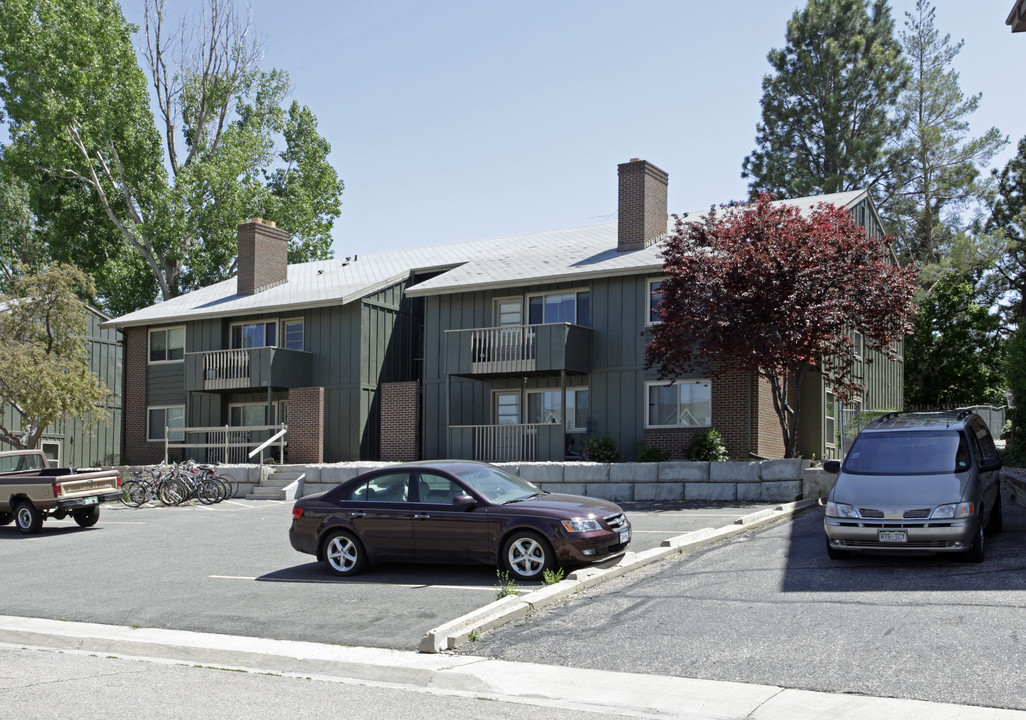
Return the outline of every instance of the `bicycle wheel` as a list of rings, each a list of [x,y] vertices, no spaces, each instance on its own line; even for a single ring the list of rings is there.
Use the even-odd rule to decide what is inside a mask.
[[[121,501],[127,506],[132,507],[138,507],[145,503],[149,498],[149,492],[147,486],[142,482],[134,480],[129,480],[123,484]]]

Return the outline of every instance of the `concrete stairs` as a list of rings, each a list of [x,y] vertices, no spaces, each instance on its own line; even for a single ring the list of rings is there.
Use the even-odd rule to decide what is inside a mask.
[[[249,500],[274,500],[285,501],[294,499],[296,495],[295,488],[287,489],[302,476],[306,475],[306,467],[302,465],[285,465],[283,466],[275,466],[270,474],[265,478],[244,497]]]

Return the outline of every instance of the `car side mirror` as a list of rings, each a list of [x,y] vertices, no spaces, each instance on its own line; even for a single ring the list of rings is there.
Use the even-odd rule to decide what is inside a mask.
[[[839,460],[829,460],[824,462],[823,467],[824,471],[835,474],[839,472],[841,464]]]
[[[986,472],[1000,470],[1002,467],[1002,462],[1000,458],[996,457],[984,458],[981,463],[981,471]]]
[[[460,495],[453,498],[452,504],[454,509],[471,510],[477,506],[477,501],[472,497],[468,495]]]

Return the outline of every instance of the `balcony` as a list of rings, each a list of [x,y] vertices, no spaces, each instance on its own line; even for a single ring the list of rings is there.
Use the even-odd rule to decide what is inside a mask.
[[[221,350],[186,354],[186,390],[191,391],[210,391],[272,387],[277,388],[308,387],[311,383],[311,353],[274,347],[261,347],[245,349]]]
[[[563,371],[575,373],[589,373],[591,364],[591,328],[565,323],[511,326],[445,331],[445,368],[447,374],[469,377],[539,374],[548,374]]]
[[[472,425],[450,426],[448,456],[486,462],[514,462],[563,461],[566,454],[566,435],[561,423],[543,424],[491,425]]]

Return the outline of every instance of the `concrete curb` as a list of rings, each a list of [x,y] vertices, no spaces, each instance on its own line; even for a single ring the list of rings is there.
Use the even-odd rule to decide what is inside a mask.
[[[604,714],[615,712],[643,717],[673,717],[691,720],[830,718],[872,717],[876,720],[907,720],[911,717],[925,717],[934,720],[1026,720],[1026,712],[1013,710],[788,689],[775,686],[511,662],[480,657],[431,654],[191,632],[0,616],[0,644],[25,649],[45,649],[105,655],[157,662],[168,662],[312,679],[353,681],[438,694],[460,695],[546,707],[559,707]]]
[[[637,553],[627,552],[612,564],[601,564],[580,569],[570,574],[562,581],[522,595],[504,597],[477,610],[428,631],[422,639],[418,648],[421,653],[437,653],[458,648],[479,635],[564,600],[572,595],[604,583],[657,561],[697,550],[709,545],[792,516],[796,513],[820,503],[818,498],[789,503],[740,517],[733,524],[718,529],[706,528],[664,540],[661,547]]]

